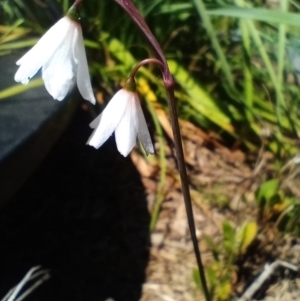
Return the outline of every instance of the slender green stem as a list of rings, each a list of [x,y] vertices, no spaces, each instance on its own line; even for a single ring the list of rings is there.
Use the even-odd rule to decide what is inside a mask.
[[[159,44],[146,23],[140,13],[130,0],[115,0],[128,14],[132,20],[133,20],[143,33],[148,41],[156,58],[162,62],[163,66],[162,71],[165,88],[166,88],[168,105],[170,110],[170,116],[174,139],[175,148],[177,156],[177,160],[182,186],[182,191],[184,199],[186,211],[190,232],[201,280],[206,301],[210,301],[211,299],[208,289],[200,251],[196,234],[195,223],[193,213],[192,202],[189,189],[189,185],[184,158],[183,150],[180,131],[178,117],[175,100],[174,91],[174,81],[170,71],[163,52]]]
[[[286,25],[282,23],[279,25],[279,29],[278,36],[279,34],[278,45],[278,91],[276,97],[277,104],[276,105],[277,116],[281,116],[281,112],[282,108],[285,108],[286,106],[283,94],[283,82],[284,62],[285,58],[286,36]],[[281,0],[280,3],[281,9],[283,12],[287,12],[288,8],[288,0]],[[281,119],[279,123],[281,126]]]
[[[250,50],[250,39],[248,29],[244,20],[241,19],[239,22],[242,35],[243,47],[244,59],[243,63],[244,77],[244,97],[246,105],[245,108],[245,114],[248,120],[248,122],[252,124],[254,117],[252,112],[251,111],[253,108],[253,80],[251,71]]]
[[[159,214],[163,200],[164,200],[164,195],[166,183],[167,161],[166,157],[165,156],[166,154],[164,141],[162,128],[160,124],[155,111],[154,106],[151,101],[147,101],[148,108],[152,116],[154,123],[155,128],[157,133],[159,146],[159,157],[160,173],[160,177],[158,186],[157,191],[156,198],[151,215],[150,227],[150,231],[154,230],[158,220]]]
[[[278,43],[278,76],[279,88],[281,91],[282,87],[283,78],[284,64],[285,57],[286,37],[286,25],[282,23],[279,26],[279,31],[278,36],[279,34]],[[288,0],[281,0],[280,3],[281,9],[283,12],[287,12],[288,10]]]
[[[153,231],[156,225],[158,218],[161,205],[163,201],[164,191],[166,176],[166,165],[165,150],[162,130],[157,117],[153,106],[149,100],[148,103],[148,108],[153,118],[154,123],[156,131],[158,135],[158,140],[160,148],[159,155],[160,169],[161,167],[160,174],[160,178],[157,191],[157,195],[154,206],[152,211],[150,225],[150,230]],[[160,60],[153,58],[149,58],[142,61],[135,65],[130,74],[128,81],[132,83],[132,82],[136,83],[135,82],[134,78],[139,69],[143,66],[147,64],[155,64],[159,66],[163,69],[164,65]]]

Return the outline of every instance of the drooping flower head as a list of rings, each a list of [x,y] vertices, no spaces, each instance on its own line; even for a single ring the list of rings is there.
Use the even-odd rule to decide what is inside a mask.
[[[125,158],[135,146],[137,138],[141,143],[147,155],[148,154],[154,154],[154,149],[149,132],[141,106],[138,95],[132,87],[132,83],[131,83],[116,93],[110,101],[104,110],[90,125],[94,130],[87,143],[93,147],[98,148],[115,132],[115,138],[118,150]]]
[[[67,94],[76,82],[79,90],[83,98],[95,104],[95,98],[92,90],[83,40],[81,25],[74,18],[74,8],[71,8],[68,15],[61,19],[46,32],[33,48],[26,53],[22,58],[17,61],[19,68],[15,75],[15,81],[27,84],[32,77],[42,68],[42,76],[47,90],[54,99],[60,100],[64,99]]]

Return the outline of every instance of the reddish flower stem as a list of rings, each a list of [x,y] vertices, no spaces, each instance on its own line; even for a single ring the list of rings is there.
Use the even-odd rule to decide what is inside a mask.
[[[73,5],[73,7],[78,8],[81,4],[83,1],[84,0],[76,0]]]
[[[179,170],[182,186],[182,190],[190,232],[201,280],[202,286],[206,301],[210,301],[211,299],[208,289],[200,251],[197,238],[193,213],[192,203],[189,189],[189,185],[184,158],[181,136],[175,99],[174,92],[174,80],[169,70],[168,65],[161,47],[143,18],[140,13],[130,0],[113,0],[116,2],[127,12],[130,17],[140,29],[143,33],[148,41],[151,48],[155,56],[161,63],[163,78],[167,94],[168,105],[170,110],[170,116],[172,128],[174,136],[174,143],[177,156],[178,170]]]
[[[149,58],[147,59],[146,59],[140,62],[136,65],[135,66],[132,70],[130,74],[130,78],[131,78],[135,79],[134,78],[139,69],[140,68],[145,65],[148,64],[154,64],[159,65],[162,69],[164,68],[164,64],[159,60],[154,58]]]

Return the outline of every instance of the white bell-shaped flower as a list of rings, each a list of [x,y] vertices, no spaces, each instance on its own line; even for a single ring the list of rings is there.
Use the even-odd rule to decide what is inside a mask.
[[[22,58],[17,61],[19,68],[15,75],[15,81],[27,84],[32,77],[42,68],[42,76],[47,90],[54,99],[60,100],[64,99],[67,94],[73,86],[76,80],[79,91],[84,99],[88,100],[95,105],[95,98],[92,90],[83,40],[81,25],[67,16],[61,19],[46,32],[33,48],[26,53]]]
[[[129,91],[125,89],[120,89],[114,96],[100,115],[96,119],[91,122],[90,127],[95,129],[89,139],[86,143],[98,149],[115,131],[115,137],[118,150],[125,158],[135,146],[137,138],[141,143],[147,155],[148,154],[154,154],[154,149],[149,132],[137,93]]]

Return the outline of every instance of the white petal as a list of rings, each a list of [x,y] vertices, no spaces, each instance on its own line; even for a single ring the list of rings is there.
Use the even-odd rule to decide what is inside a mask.
[[[136,113],[135,124],[138,138],[142,145],[147,155],[150,154],[154,154],[154,149],[149,131],[147,125],[139,100],[137,93],[134,99]]]
[[[75,32],[74,38],[73,39],[74,59],[76,63],[77,65],[78,63],[77,72],[77,84],[79,91],[84,99],[88,100],[93,104],[97,103],[96,102],[93,92],[90,79],[87,61],[84,45],[81,26],[78,26],[78,27]]]
[[[74,69],[76,68],[75,63],[72,59],[72,38],[75,31],[71,31],[65,38],[64,43],[56,50],[52,56],[44,65],[42,71],[42,76],[45,83],[45,86],[50,95],[55,99],[60,100],[64,99],[74,82]]]
[[[75,24],[68,17],[64,17],[58,21],[55,25],[50,28],[31,50],[28,51],[22,58],[17,61],[17,65],[21,65],[15,75],[15,81],[27,84],[29,81],[46,62],[60,46],[64,42],[65,38],[74,28]]]
[[[87,143],[88,144],[96,148],[98,148],[110,137],[117,127],[121,120],[124,114],[129,101],[132,96],[131,93],[121,88],[114,96],[108,104],[100,116],[99,116],[89,125],[92,127],[97,126],[97,127],[90,137]]]
[[[125,157],[129,154],[135,145],[136,143],[137,133],[135,125],[135,118],[137,117],[135,113],[136,112],[135,107],[134,99],[133,98],[134,96],[132,94],[132,99],[130,99],[126,108],[126,110],[122,118],[115,131],[115,137],[118,151]]]

